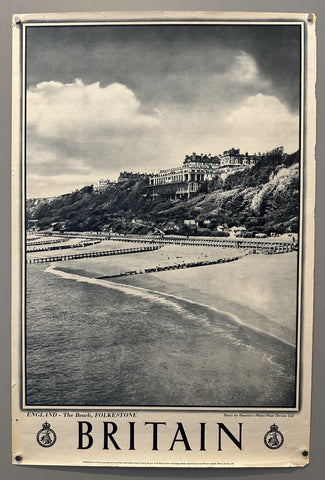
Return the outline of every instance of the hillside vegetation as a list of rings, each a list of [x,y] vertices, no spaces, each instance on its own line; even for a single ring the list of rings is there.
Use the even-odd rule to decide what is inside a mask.
[[[203,183],[196,195],[186,200],[150,200],[148,182],[143,179],[134,179],[112,185],[100,192],[95,192],[92,186],[87,186],[70,194],[60,196],[52,200],[40,199],[27,200],[26,211],[27,226],[36,225],[42,229],[53,229],[58,230],[63,227],[68,231],[110,231],[120,233],[146,233],[159,229],[167,233],[211,235],[217,234],[216,229],[219,225],[247,227],[247,235],[259,232],[272,233],[298,232],[299,198],[299,152],[289,155],[274,153],[267,155],[254,166],[227,176],[224,180],[217,178]],[[183,220],[194,220],[193,225],[185,225]]]

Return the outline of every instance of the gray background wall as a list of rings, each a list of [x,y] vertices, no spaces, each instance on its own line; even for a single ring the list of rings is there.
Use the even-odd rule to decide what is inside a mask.
[[[1,380],[0,397],[0,470],[2,479],[30,480],[67,478],[71,480],[119,479],[124,480],[143,478],[173,479],[212,478],[244,478],[248,480],[258,478],[262,475],[264,480],[288,480],[292,477],[296,480],[315,479],[323,476],[324,438],[324,365],[323,348],[325,325],[323,314],[325,307],[325,255],[322,247],[325,239],[325,213],[322,207],[325,202],[325,189],[322,183],[325,178],[325,137],[324,133],[325,99],[325,57],[324,53],[325,41],[325,0],[137,0],[1,0],[0,5],[0,185],[0,291],[1,298],[0,309],[0,376]],[[241,11],[312,12],[317,14],[318,58],[318,83],[317,87],[318,109],[317,170],[315,291],[314,360],[312,417],[311,464],[303,469],[256,469],[202,470],[144,469],[32,467],[11,465],[10,382],[10,193],[11,89],[11,14],[18,13],[77,11],[108,11],[110,10],[196,10]]]

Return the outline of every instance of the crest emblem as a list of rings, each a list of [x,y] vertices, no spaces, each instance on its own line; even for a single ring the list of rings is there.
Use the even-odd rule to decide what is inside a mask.
[[[274,424],[270,426],[270,430],[265,434],[264,438],[264,442],[267,447],[271,449],[277,449],[281,447],[283,445],[284,441],[284,437],[282,433],[278,430],[278,426],[274,423]]]
[[[37,434],[36,438],[39,445],[43,447],[50,447],[54,445],[56,441],[56,434],[53,429],[49,428],[52,426],[47,422],[45,422],[42,426],[42,428]]]

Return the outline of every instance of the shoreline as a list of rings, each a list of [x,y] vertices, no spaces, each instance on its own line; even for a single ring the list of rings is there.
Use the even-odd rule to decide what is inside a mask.
[[[276,256],[250,255],[235,261],[186,269],[161,271],[156,273],[150,273],[112,278],[105,280],[116,284],[132,286],[162,294],[171,295],[219,310],[236,316],[248,326],[262,330],[294,346],[296,342],[296,284],[295,264],[297,255],[294,253],[275,255]],[[76,274],[90,278],[104,278],[103,273],[111,268],[116,271],[116,263],[106,262],[102,258],[100,267],[93,259],[92,263],[79,261],[57,265],[53,268],[68,273]],[[123,261],[128,269],[128,260],[132,263],[136,259],[124,257]],[[167,256],[170,263],[170,248]],[[114,262],[119,260],[115,257]]]
[[[272,337],[276,340],[283,343],[287,346],[295,348],[295,346],[276,335],[270,332],[265,331],[251,324],[245,322],[237,315],[230,311],[226,311],[206,303],[201,303],[193,299],[182,297],[160,290],[155,290],[135,285],[130,282],[119,282],[114,279],[96,278],[92,278],[80,275],[81,274],[67,272],[62,269],[53,268],[49,267],[47,271],[67,279],[82,282],[90,283],[109,288],[113,288],[124,292],[134,294],[134,290],[139,293],[144,292],[144,294],[160,296],[166,298],[170,298],[179,302],[184,302],[195,306],[204,308],[216,313],[220,317],[225,317],[241,327],[247,327],[259,335],[267,335]]]
[[[270,295],[266,305],[260,305],[260,293],[254,291],[248,295],[237,296],[240,279],[234,280],[233,272],[240,266],[240,270],[257,270],[256,262],[260,259],[259,255],[245,257],[233,262],[190,269],[187,276],[178,271],[170,271],[137,276],[110,279],[111,282],[145,288],[169,295],[174,295],[189,301],[194,301],[199,304],[214,308],[238,317],[244,324],[255,329],[261,330],[291,345],[296,347],[296,333],[297,327],[295,297],[295,291],[289,304],[286,300],[286,295],[278,296],[274,298],[261,286],[260,290],[265,292],[265,296]],[[227,281],[226,277],[231,278],[234,289],[227,292]],[[206,280],[204,292],[199,288],[202,278]]]
[[[45,302],[29,304],[28,340],[29,372],[28,392],[31,403],[40,401],[40,396],[46,405],[62,405],[62,391],[65,405],[89,405],[89,387],[92,392],[91,405],[133,405],[247,407],[293,407],[295,403],[295,367],[296,353],[294,347],[258,328],[251,328],[227,311],[207,306],[193,299],[185,300],[173,294],[169,295],[142,288],[66,273],[52,266],[53,274],[35,264],[29,272],[30,278],[35,280],[30,285],[30,300],[36,297],[31,292],[45,291]],[[44,373],[40,368],[40,361],[45,354],[50,357],[53,350],[57,353],[55,364],[50,364],[52,370],[51,383],[39,390],[40,376]],[[64,295],[68,302],[62,302]]]

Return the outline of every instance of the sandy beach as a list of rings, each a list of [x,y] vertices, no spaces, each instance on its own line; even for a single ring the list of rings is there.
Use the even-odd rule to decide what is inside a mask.
[[[237,316],[246,324],[276,336],[292,345],[296,344],[296,315],[297,253],[288,253],[279,255],[250,255],[229,263],[124,277],[117,277],[113,282],[131,285],[195,301],[201,304],[214,307]],[[147,267],[171,265],[175,263],[233,257],[244,253],[234,248],[225,248],[167,245],[156,251],[112,257],[76,260],[55,264],[55,268],[88,277],[97,278],[107,275],[117,275],[126,271],[142,271]],[[93,249],[108,248],[121,248],[121,242],[104,242],[89,248]],[[122,247],[126,248],[128,244],[124,243]]]
[[[192,246],[166,245],[154,251],[117,256],[86,259],[71,260],[55,266],[61,269],[81,270],[85,276],[100,277],[122,274],[129,271],[143,272],[147,268],[180,264],[189,262],[208,261],[224,258],[232,258],[245,253],[244,251],[233,248],[224,248],[201,246]],[[105,250],[124,249],[144,246],[142,243],[106,241],[93,246],[79,249],[77,253]]]
[[[276,336],[292,345],[296,345],[296,268],[297,256],[294,252],[289,254],[269,256],[259,255],[251,255],[232,262],[178,271],[173,271],[154,273],[149,276],[124,277],[116,281],[172,294],[196,301],[202,304],[209,305],[237,316],[246,324],[262,330]]]

